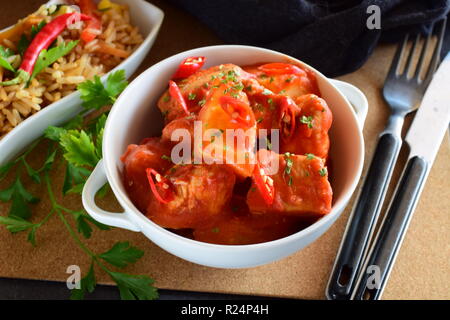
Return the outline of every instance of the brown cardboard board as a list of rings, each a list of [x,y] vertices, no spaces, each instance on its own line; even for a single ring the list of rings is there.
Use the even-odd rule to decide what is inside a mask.
[[[146,251],[144,257],[125,272],[135,274],[146,274],[154,278],[158,287],[163,288],[304,298],[324,298],[325,286],[347,221],[353,198],[347,209],[330,230],[310,246],[283,260],[260,267],[240,270],[224,270],[199,266],[182,260],[167,253],[153,244],[141,234],[118,229],[106,232],[97,230],[86,243],[94,252],[101,252],[109,248],[117,241],[128,241]],[[434,164],[385,291],[383,299],[450,299],[450,217],[449,213],[450,201],[450,156],[449,139],[447,134]],[[4,227],[0,227],[0,277],[65,280],[67,266],[74,264],[87,271],[89,260],[73,241],[58,218],[54,217],[37,232],[38,247],[34,248],[26,241],[26,234],[11,235]],[[358,86],[367,96],[369,103],[369,112],[364,129],[366,148],[366,169],[376,142],[376,137],[383,127],[388,115],[388,109],[381,97],[380,90],[394,51],[394,47],[381,45],[359,71],[338,78]],[[197,47],[222,43],[214,35],[192,17],[161,1],[153,2],[165,11],[166,17],[157,41],[140,69],[140,73],[156,62],[178,52]],[[33,0],[11,2],[0,11],[0,27],[7,26],[36,8],[43,1]],[[49,202],[44,200],[35,207],[35,218],[38,222],[48,212]],[[81,208],[80,197],[67,195],[61,202],[73,209]],[[27,180],[27,185],[36,195],[46,197],[43,187]],[[45,146],[30,155],[32,165],[39,166]],[[103,206],[116,211],[121,210],[110,194],[103,202]],[[393,181],[397,181],[407,153],[403,150]],[[61,184],[64,173],[62,169],[53,173],[54,184]],[[103,273],[98,273],[99,282],[112,283]],[[12,182],[13,176],[0,183],[1,189]],[[8,206],[0,202],[0,214],[4,214]]]

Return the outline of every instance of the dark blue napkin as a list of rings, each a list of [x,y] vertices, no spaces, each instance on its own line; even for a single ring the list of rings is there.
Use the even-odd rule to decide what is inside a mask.
[[[396,41],[404,36],[405,32],[428,32],[432,23],[448,14],[450,7],[450,0],[171,0],[171,2],[181,7],[196,17],[213,30],[227,43],[252,45],[264,47],[282,52],[295,57],[311,65],[331,77],[354,71],[366,61],[379,41]],[[381,14],[381,29],[368,29],[366,24],[369,16],[366,9],[371,5],[379,6]],[[450,37],[447,42],[444,51],[450,44]]]

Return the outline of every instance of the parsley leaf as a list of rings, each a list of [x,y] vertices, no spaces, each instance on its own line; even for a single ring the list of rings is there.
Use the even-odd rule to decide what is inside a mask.
[[[8,173],[13,166],[14,166],[14,162],[10,162],[5,164],[1,166],[0,167],[0,180],[4,179],[4,178]]]
[[[52,126],[50,126],[46,128],[44,132],[44,136],[49,139],[55,141],[59,141],[61,135],[67,132],[64,128]]]
[[[60,45],[50,49],[48,51],[45,49],[41,51],[35,64],[30,80],[32,79],[44,69],[52,64],[61,57],[65,56],[67,54],[78,44],[78,40],[74,41],[70,41],[66,43],[63,43]]]
[[[117,272],[108,271],[108,273],[115,282],[116,282],[120,292],[121,299],[126,300],[133,300],[137,299],[142,300],[150,300],[158,298],[157,289],[153,285],[154,281],[150,278],[144,275],[136,276],[123,273]]]
[[[96,149],[91,137],[83,130],[79,131],[75,130],[70,130],[60,135],[60,144],[64,150],[64,158],[70,163],[76,166],[82,166],[87,165],[93,167],[96,165],[100,158],[97,156]]]
[[[0,224],[2,224],[6,226],[7,230],[8,230],[13,233],[14,233],[26,230],[32,228],[35,224],[32,223],[20,217],[14,216],[15,215],[11,215],[7,217],[0,216]]]
[[[8,48],[4,48],[4,47],[0,45],[0,67],[4,67],[3,68],[13,72],[15,72],[15,70],[12,66],[7,59],[8,58],[15,54]]]
[[[93,263],[91,263],[91,265],[89,269],[89,271],[86,276],[81,279],[80,284],[80,289],[72,289],[70,299],[73,300],[83,300],[86,292],[92,293],[94,290],[96,285],[96,281],[95,276]]]
[[[85,168],[81,167],[77,167],[70,163],[67,163],[66,172],[63,185],[62,191],[64,195],[72,193],[81,193],[81,191],[87,178],[91,173],[91,171]]]
[[[81,94],[81,98],[84,102],[83,101],[83,106],[88,109],[98,109],[106,105],[110,105],[114,103],[117,97],[124,89],[128,83],[125,79],[126,74],[124,70],[119,70],[110,74],[108,77],[104,86],[99,77],[95,76],[93,80],[89,80],[79,84],[77,88]]]
[[[39,183],[41,182],[40,178],[39,173],[30,166],[27,162],[28,161],[23,161],[25,167],[28,174],[34,182]]]
[[[129,242],[117,242],[111,249],[99,255],[100,258],[113,265],[117,267],[122,268],[126,267],[130,263],[134,263],[143,256],[144,252],[130,245]]]
[[[88,222],[92,223],[93,224],[101,230],[110,230],[110,227],[98,222],[98,221],[94,220],[91,216],[87,215],[84,210],[79,210],[81,211],[77,211],[71,212],[75,219],[78,232],[82,234],[86,239],[90,238],[93,230]]]
[[[8,216],[14,216],[22,218],[27,219],[31,216],[31,212],[28,206],[28,203],[37,203],[40,199],[35,197],[25,189],[19,177],[11,185],[9,188],[0,191],[0,201],[7,202],[12,201]]]

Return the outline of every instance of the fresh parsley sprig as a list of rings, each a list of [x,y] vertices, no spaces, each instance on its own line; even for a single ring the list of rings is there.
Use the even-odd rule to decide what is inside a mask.
[[[64,225],[70,235],[78,245],[91,259],[91,264],[89,270],[80,282],[80,289],[74,289],[71,293],[71,299],[83,299],[86,293],[94,292],[96,286],[95,267],[99,268],[109,275],[112,280],[117,284],[122,299],[154,299],[158,297],[157,289],[153,285],[153,280],[146,275],[132,275],[117,271],[111,268],[124,268],[138,260],[143,256],[143,252],[127,242],[118,242],[105,252],[97,254],[88,248],[81,238],[87,239],[91,237],[94,228],[101,230],[107,230],[111,228],[94,220],[82,208],[75,209],[69,208],[58,202],[55,191],[57,187],[52,180],[50,174],[53,170],[57,170],[61,165],[65,166],[65,177],[60,191],[64,196],[68,194],[81,194],[85,182],[102,155],[102,138],[107,116],[105,112],[92,119],[87,121],[81,116],[77,116],[64,125],[59,127],[51,126],[46,129],[44,135],[30,146],[23,154],[12,161],[0,166],[0,181],[10,174],[16,173],[14,181],[4,189],[0,191],[0,201],[11,203],[9,211],[7,216],[0,216],[0,224],[5,225],[6,229],[13,233],[28,231],[28,241],[36,247],[36,231],[51,218],[56,215]],[[111,74],[107,79],[105,86],[100,82],[99,78],[80,84],[81,98],[87,111],[98,109],[113,102],[121,91],[126,87],[125,72],[121,70]],[[29,191],[23,179],[27,176],[36,184],[44,184],[51,204],[50,212],[39,222],[32,222],[32,205],[40,200]],[[28,155],[38,147],[42,146],[41,142],[45,142],[49,145],[47,155],[41,167],[37,169],[32,167],[27,160]],[[107,185],[99,191],[98,196],[103,196],[108,189]],[[69,222],[69,218],[75,222],[75,229]]]

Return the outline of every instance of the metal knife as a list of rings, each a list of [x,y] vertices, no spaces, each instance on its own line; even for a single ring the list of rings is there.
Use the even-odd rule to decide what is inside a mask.
[[[376,300],[380,299],[393,266],[395,259],[405,235],[422,190],[441,143],[448,129],[450,118],[450,52],[448,52],[430,84],[405,139],[410,148],[408,160],[381,225],[367,256],[362,270],[352,295],[352,299],[359,300]]]

